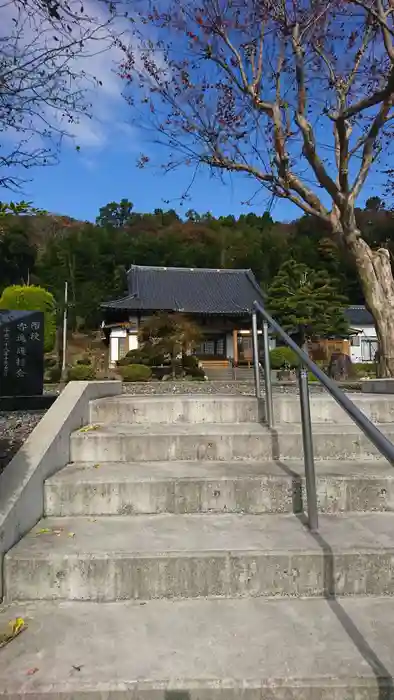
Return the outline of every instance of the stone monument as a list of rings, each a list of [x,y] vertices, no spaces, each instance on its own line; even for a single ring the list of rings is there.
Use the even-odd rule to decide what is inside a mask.
[[[38,311],[10,310],[0,310],[0,402],[4,405],[4,397],[17,399],[17,397],[30,404],[29,397],[38,399],[43,396],[44,354],[44,316],[42,312]]]

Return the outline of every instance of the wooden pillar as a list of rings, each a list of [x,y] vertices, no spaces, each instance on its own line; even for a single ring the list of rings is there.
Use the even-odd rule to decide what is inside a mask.
[[[235,365],[239,364],[238,363],[238,332],[235,328],[235,330],[233,330],[233,360]]]

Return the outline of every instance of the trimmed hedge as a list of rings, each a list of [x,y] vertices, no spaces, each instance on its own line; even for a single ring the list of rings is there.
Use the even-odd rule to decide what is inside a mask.
[[[117,367],[127,366],[133,364],[149,366],[157,366],[166,365],[170,364],[166,359],[163,354],[159,353],[153,351],[149,353],[144,349],[135,349],[126,353],[126,355],[121,359],[117,361]]]
[[[89,355],[83,355],[83,356],[77,359],[76,361],[76,365],[78,365],[91,366],[92,364],[91,357],[90,359]]]
[[[54,366],[45,371],[45,381],[49,383],[57,383],[60,381],[62,372],[61,368],[58,366]]]
[[[291,369],[297,368],[299,364],[299,360],[297,356],[294,351],[287,347],[278,347],[270,350],[270,356],[271,368],[275,370],[284,369],[288,368]]]
[[[182,364],[183,368],[185,371],[190,369],[200,369],[199,366],[199,361],[197,357],[193,355],[191,355],[183,354],[182,359]],[[188,375],[190,373],[187,371]]]
[[[376,365],[373,361],[373,363],[355,363],[353,364],[353,368],[357,375],[361,377],[364,376],[371,376],[376,377]]]
[[[12,310],[39,311],[43,312],[44,316],[44,352],[51,352],[54,348],[56,336],[56,307],[55,300],[52,294],[42,287],[31,285],[12,285],[3,290],[0,300],[0,308]]]
[[[95,379],[95,372],[92,366],[90,365],[77,364],[70,368],[69,368],[68,372],[67,377],[69,381],[90,381]]]
[[[141,382],[150,381],[152,374],[151,368],[145,365],[137,364],[127,364],[129,365],[124,365],[119,368],[119,372],[124,382]]]

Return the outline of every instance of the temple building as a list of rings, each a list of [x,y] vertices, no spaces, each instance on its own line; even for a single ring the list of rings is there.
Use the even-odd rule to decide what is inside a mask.
[[[138,348],[138,333],[140,325],[147,317],[158,312],[178,312],[190,317],[202,330],[202,339],[195,351],[204,365],[215,364],[224,365],[250,363],[252,359],[251,318],[254,300],[264,304],[263,293],[250,269],[216,269],[137,266],[133,265],[127,273],[128,293],[124,297],[102,304],[104,317],[103,328],[109,340],[110,351],[109,358],[111,367],[130,350]]]

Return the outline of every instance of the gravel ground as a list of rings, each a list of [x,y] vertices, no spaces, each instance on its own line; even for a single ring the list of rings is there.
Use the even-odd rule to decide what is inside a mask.
[[[123,393],[135,395],[152,395],[175,394],[226,394],[255,395],[254,383],[249,382],[233,381],[226,382],[220,381],[205,382],[171,381],[160,382],[140,383],[123,383]],[[277,393],[294,394],[298,393],[298,389],[296,383],[279,384],[273,385],[273,391]],[[311,391],[316,392],[325,391],[319,384],[310,384]]]
[[[46,411],[19,412],[0,412],[0,474],[5,467],[37,424]]]

